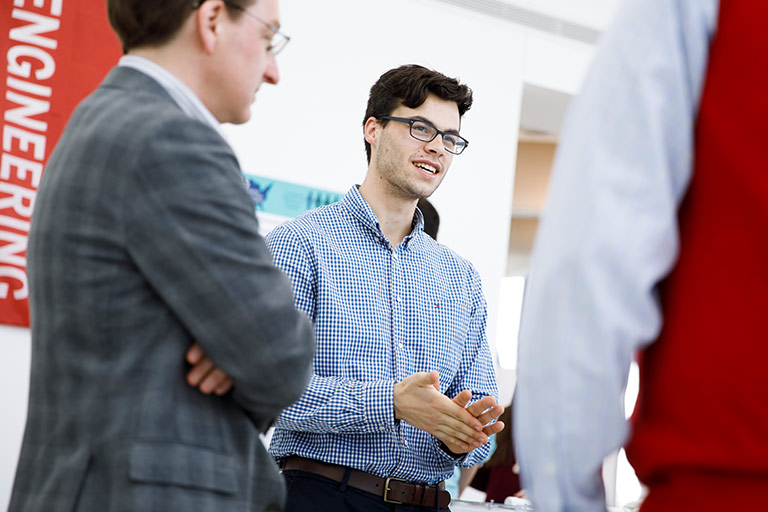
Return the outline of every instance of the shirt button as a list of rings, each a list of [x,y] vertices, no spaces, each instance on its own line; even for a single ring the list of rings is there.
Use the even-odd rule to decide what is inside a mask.
[[[407,446],[408,446],[408,441],[406,438],[404,441],[404,445]]]
[[[402,297],[398,296],[396,299],[397,302],[400,303],[402,302]]]

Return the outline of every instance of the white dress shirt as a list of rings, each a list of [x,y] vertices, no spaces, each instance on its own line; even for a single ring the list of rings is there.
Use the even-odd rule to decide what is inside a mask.
[[[535,245],[520,331],[519,380],[516,392],[516,444],[525,487],[538,512],[605,511],[605,501],[600,469],[603,459],[627,440],[628,430],[623,408],[623,397],[631,361],[637,350],[656,340],[662,320],[655,289],[675,264],[678,248],[677,212],[691,177],[694,127],[705,76],[710,42],[716,29],[718,0],[625,0],[602,41],[580,95],[571,104],[555,161],[548,201]]]

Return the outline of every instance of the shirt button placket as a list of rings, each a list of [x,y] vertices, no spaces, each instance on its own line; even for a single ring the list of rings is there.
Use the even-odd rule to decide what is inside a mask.
[[[393,311],[393,347],[397,368],[397,378],[402,379],[406,376],[402,374],[404,366],[401,362],[403,356],[402,351],[403,328],[402,324],[403,312],[403,298],[399,290],[398,277],[398,271],[400,260],[397,249],[393,249],[391,255],[391,279],[392,293],[394,298]]]

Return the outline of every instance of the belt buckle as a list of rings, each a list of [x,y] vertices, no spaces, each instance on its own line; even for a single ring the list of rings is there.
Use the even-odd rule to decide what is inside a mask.
[[[396,504],[403,504],[403,502],[392,500],[388,498],[388,492],[391,491],[390,484],[391,481],[395,481],[406,482],[406,480],[401,478],[387,477],[385,483],[385,487],[383,497],[383,501],[387,503]]]

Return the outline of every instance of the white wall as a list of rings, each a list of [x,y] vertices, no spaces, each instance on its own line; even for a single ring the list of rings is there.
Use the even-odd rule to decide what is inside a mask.
[[[0,351],[3,361],[3,368],[0,372],[0,406],[1,410],[0,431],[0,510],[6,510],[9,499],[26,419],[27,400],[29,387],[30,351],[30,337],[28,329],[0,325]]]
[[[293,40],[279,58],[281,82],[277,87],[264,86],[258,95],[253,121],[244,126],[224,128],[246,172],[341,192],[362,181],[367,169],[361,127],[369,88],[385,70],[407,63],[419,63],[465,81],[475,92],[475,104],[464,118],[462,132],[470,141],[470,148],[453,162],[452,169],[432,199],[441,216],[440,240],[474,263],[481,276],[489,305],[488,338],[495,347],[500,284],[506,269],[512,194],[522,91],[525,81],[572,94],[578,87],[594,48],[536,32],[434,0],[330,0],[323,2],[281,0],[281,23]],[[2,388],[3,419],[0,434],[0,507],[7,503],[25,419],[29,366],[28,331],[0,326],[0,346],[7,358],[2,377],[8,381]],[[502,394],[508,401],[513,383],[513,374],[501,373]]]
[[[559,37],[530,31],[524,49],[524,81],[529,84],[572,95],[578,94],[593,56],[595,47],[591,45],[574,41],[565,41]]]

